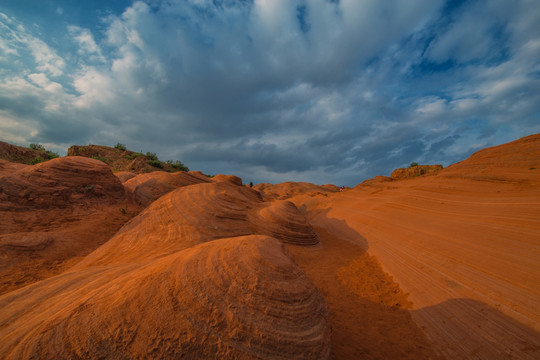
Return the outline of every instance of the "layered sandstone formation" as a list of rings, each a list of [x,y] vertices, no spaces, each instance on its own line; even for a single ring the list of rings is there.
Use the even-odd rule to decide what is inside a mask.
[[[315,185],[310,183],[300,182],[283,182],[285,183],[274,184],[264,183],[258,184],[253,187],[255,190],[259,191],[265,200],[273,200],[275,199],[284,200],[297,195],[306,195],[313,196],[322,195],[327,196],[340,191],[340,188],[332,184],[322,185]]]
[[[286,242],[305,245],[315,245],[318,241],[306,219],[292,203],[282,206],[263,202],[259,193],[247,187],[239,186],[229,182],[213,182],[181,187],[161,197],[128,223],[109,241],[82,261],[77,267],[121,262],[126,263],[154,258],[191,247],[198,244],[216,239],[257,234],[273,236]],[[122,253],[121,257],[116,255]]]
[[[98,200],[100,202],[114,202],[125,199],[126,195],[123,187],[119,180],[113,175],[109,167],[97,160],[79,157],[71,157],[67,158],[58,158],[32,166],[18,166],[9,168],[4,165],[0,170],[5,169],[1,172],[0,183],[0,205],[2,210],[23,210],[29,208],[55,208],[64,207],[78,203]]]
[[[237,185],[234,177],[222,177],[224,181],[179,187],[158,199],[123,227],[115,236],[68,271],[60,275],[0,296],[0,358],[172,358],[271,359],[283,356],[293,359],[328,359],[330,355],[330,321],[324,298],[291,257],[280,241],[302,245],[318,244],[318,239],[304,217],[292,203],[274,205],[263,202],[259,193],[249,188]],[[270,207],[268,220],[263,210]]]
[[[419,176],[428,175],[433,175],[437,173],[444,168],[442,165],[415,165],[417,166],[412,166],[408,168],[399,168],[394,170],[391,174],[391,179],[396,180],[412,178]]]
[[[67,156],[78,156],[91,158],[99,160],[111,167],[114,172],[132,172],[137,174],[158,171],[171,172],[184,171],[188,169],[182,163],[176,163],[159,161],[155,154],[145,154],[128,150],[121,148],[115,148],[99,145],[88,145],[84,146],[78,145],[72,145],[67,152]]]
[[[323,297],[277,240],[262,235],[216,240],[147,262],[110,267],[99,266],[69,272],[0,297],[0,340],[0,358],[85,358],[90,359],[113,358],[137,358],[174,359],[184,357],[192,359],[271,359],[284,357],[291,359],[327,359],[330,354],[330,331],[328,314]]]
[[[149,173],[141,174],[126,179],[123,183],[126,189],[131,192],[134,196],[135,201],[144,206],[147,206],[160,197],[176,188],[205,182],[213,182],[209,178],[195,174],[184,172],[171,173],[155,171]],[[122,174],[118,177],[126,178],[126,175]]]
[[[414,176],[408,179],[377,177],[341,193],[337,187],[302,183],[260,184],[252,188],[243,185],[239,177],[219,174],[211,179],[199,172],[133,174],[124,172],[114,174],[101,161],[71,157],[32,166],[0,162],[0,358],[69,358],[318,359],[393,359],[536,359],[540,357],[540,265],[540,135],[536,135],[484,150],[431,176]]]
[[[55,159],[32,166],[11,163],[0,160],[0,294],[53,275],[62,271],[109,239],[124,223],[138,211],[137,206],[129,202],[122,184],[112,173],[109,167],[97,160],[77,157]]]
[[[250,216],[255,225],[255,231],[277,238],[286,243],[298,245],[315,245],[319,242],[317,236],[311,226],[293,203],[283,200],[277,200],[262,208],[254,214]]]
[[[303,204],[308,207],[308,217],[313,217],[311,223],[334,233],[350,234],[349,239],[362,246],[377,258],[383,266],[409,295],[414,307],[411,312],[416,321],[436,344],[436,350],[448,358],[477,359],[537,359],[540,355],[540,252],[540,135],[534,135],[514,142],[480,151],[466,160],[440,171],[437,175],[400,181],[367,183],[329,199],[321,199],[317,202],[300,198],[292,200],[299,206]]]
[[[0,142],[0,160],[14,163],[27,164],[31,164],[32,162],[37,160],[42,161],[49,159],[49,153],[43,148],[39,148],[35,149],[18,146],[14,145],[1,141]],[[56,154],[52,154],[50,155],[56,156]]]

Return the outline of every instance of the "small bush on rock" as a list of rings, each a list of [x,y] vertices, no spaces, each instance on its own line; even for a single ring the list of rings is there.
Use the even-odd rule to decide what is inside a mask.
[[[41,145],[37,143],[32,143],[28,146],[32,149],[35,150],[43,151],[46,151],[45,148]]]
[[[46,161],[40,156],[34,158],[30,161],[31,165],[33,165]]]
[[[187,172],[188,170],[189,172],[189,168],[186,166],[181,162],[177,160],[173,162],[172,160],[167,160],[167,164],[171,166],[176,169]]]
[[[114,147],[114,148],[122,151],[126,151],[126,147],[125,144],[117,143]]]
[[[124,157],[129,160],[132,160],[138,157],[144,156],[143,154],[138,152],[135,152],[129,155],[125,155]]]
[[[159,168],[163,168],[163,164],[158,160],[148,160],[148,164],[155,167]]]

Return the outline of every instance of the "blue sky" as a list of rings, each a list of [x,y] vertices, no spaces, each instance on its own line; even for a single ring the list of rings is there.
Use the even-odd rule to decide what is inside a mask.
[[[478,149],[506,142],[540,131],[540,2],[533,0],[472,0],[468,1],[412,0],[261,0],[75,1],[1,0],[0,5],[0,140],[21,145],[37,142],[63,154],[70,145],[125,143],[129,149],[156,152],[162,160],[179,159],[192,169],[210,173],[231,173],[253,182],[305,181],[351,186],[376,175],[389,175],[394,168],[406,166],[412,162],[448,165],[466,158]]]

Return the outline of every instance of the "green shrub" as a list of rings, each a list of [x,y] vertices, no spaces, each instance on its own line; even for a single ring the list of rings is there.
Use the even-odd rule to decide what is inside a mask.
[[[46,151],[48,159],[58,158],[59,156],[59,154],[55,152],[50,151]]]
[[[107,163],[106,159],[98,155],[94,156],[92,156],[92,159],[100,160],[101,161],[107,164]]]
[[[149,157],[149,160],[156,161],[158,161],[159,160],[156,154],[155,153],[147,152],[146,155],[148,159]]]
[[[125,155],[124,157],[129,160],[132,160],[138,157],[144,156],[144,154],[137,152],[135,152],[129,155]]]
[[[28,146],[32,149],[35,150],[43,151],[46,151],[45,148],[41,145],[37,143],[32,143]]]
[[[30,161],[31,166],[32,165],[34,165],[45,161],[44,157],[38,156],[34,158]]]
[[[410,165],[411,169],[412,167],[416,167],[420,165],[416,162],[412,162]]]
[[[126,147],[125,144],[117,143],[114,147],[114,148],[122,151],[126,151]]]
[[[176,169],[187,172],[188,170],[189,172],[189,168],[186,166],[181,162],[177,160],[173,162],[172,160],[167,160],[167,164],[171,166]]]
[[[158,160],[148,160],[148,164],[155,167],[159,168],[163,168],[163,163]]]

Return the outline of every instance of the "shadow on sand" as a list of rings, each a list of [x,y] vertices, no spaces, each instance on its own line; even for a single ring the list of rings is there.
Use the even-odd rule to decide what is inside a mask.
[[[330,311],[333,330],[332,342],[334,359],[362,358],[367,359],[395,358],[406,359],[435,359],[444,357],[451,359],[540,359],[540,333],[522,324],[485,303],[471,299],[463,298],[452,299],[431,307],[409,310],[393,305],[388,299],[374,300],[374,293],[367,294],[372,289],[366,276],[381,279],[385,275],[376,259],[373,264],[365,259],[369,246],[366,238],[347,225],[346,221],[329,217],[327,209],[306,214],[314,227],[321,242],[321,248],[317,250],[293,249],[293,255],[325,296]],[[365,294],[360,287],[354,292],[339,279],[338,272],[349,264],[363,258],[365,262],[355,275],[363,283]]]
[[[437,350],[444,354],[447,358],[476,359],[540,359],[540,333],[529,327],[504,314],[500,311],[483,302],[467,298],[455,298],[433,306],[411,311],[412,317],[427,333],[437,344]]]
[[[408,310],[402,307],[399,303],[405,297],[403,293],[395,294],[396,284],[392,282],[390,277],[383,272],[378,262],[366,252],[367,240],[349,227],[345,221],[326,217],[326,212],[317,214],[317,220],[312,223],[321,243],[320,246],[313,247],[287,246],[295,259],[320,290],[326,300],[330,314],[332,326],[332,359],[440,359],[432,349],[432,345],[421,330],[414,322]],[[384,289],[380,288],[382,282]]]

